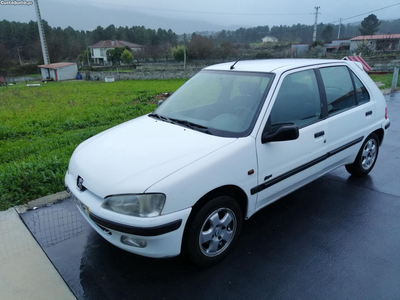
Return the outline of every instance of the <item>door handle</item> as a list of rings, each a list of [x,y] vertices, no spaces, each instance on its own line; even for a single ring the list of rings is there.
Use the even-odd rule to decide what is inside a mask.
[[[369,111],[365,113],[365,117],[366,116],[372,115],[373,112],[371,111]]]
[[[321,131],[314,134],[315,139],[316,138],[317,138],[324,135],[326,133],[323,131]]]

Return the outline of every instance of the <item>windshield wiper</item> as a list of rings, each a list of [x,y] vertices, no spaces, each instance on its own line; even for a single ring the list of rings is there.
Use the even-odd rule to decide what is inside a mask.
[[[163,121],[167,122],[172,123],[172,120],[167,117],[154,113],[152,113],[147,116],[151,117],[156,118]]]
[[[191,129],[200,131],[204,133],[211,134],[211,133],[208,129],[208,127],[194,123],[191,122],[186,120],[172,119],[169,120],[175,123],[183,125]]]
[[[211,134],[207,127],[187,121],[188,120],[182,120],[169,118],[156,113],[151,113],[147,116],[154,118],[156,118],[160,120],[165,122],[177,124],[182,125],[191,129],[203,132],[204,133]]]

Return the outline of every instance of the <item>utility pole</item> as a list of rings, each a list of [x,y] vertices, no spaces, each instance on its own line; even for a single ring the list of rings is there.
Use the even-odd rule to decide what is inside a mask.
[[[47,45],[45,37],[44,29],[43,28],[42,21],[39,8],[38,0],[35,0],[34,3],[35,3],[35,7],[37,19],[38,26],[40,39],[44,63],[46,65],[50,63],[50,62]]]
[[[341,27],[342,18],[340,18],[339,21],[339,26],[337,39],[340,39]]]
[[[186,68],[186,34],[184,34],[184,71]]]
[[[313,42],[316,41],[317,27],[318,11],[320,7],[318,5],[316,8],[315,6],[316,11],[315,16],[315,22],[314,27],[313,38]]]
[[[19,60],[21,67],[23,65],[22,62],[21,58],[20,51],[21,46],[17,46],[18,56],[19,56]]]
[[[397,86],[397,82],[399,74],[399,64],[397,64],[394,66],[394,70],[392,82],[391,91],[392,93],[396,90]]]
[[[89,65],[90,67],[89,53],[90,49],[89,51],[90,45],[89,48],[88,46],[86,50],[87,56],[88,67]]]

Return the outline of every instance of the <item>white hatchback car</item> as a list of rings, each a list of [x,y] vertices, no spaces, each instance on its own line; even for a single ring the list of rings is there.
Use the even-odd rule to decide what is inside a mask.
[[[345,166],[349,173],[359,177],[368,174],[376,162],[379,148],[390,125],[383,95],[358,63],[340,60],[279,59],[244,61],[214,65],[204,69],[188,81],[152,113],[132,120],[92,137],[78,146],[71,158],[65,181],[68,190],[76,201],[83,216],[100,235],[119,248],[147,257],[167,257],[179,255],[183,250],[197,264],[210,265],[220,261],[237,240],[243,221],[267,205],[338,167]]]

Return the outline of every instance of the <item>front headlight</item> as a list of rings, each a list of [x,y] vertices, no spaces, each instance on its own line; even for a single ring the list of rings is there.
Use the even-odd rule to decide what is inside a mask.
[[[101,206],[105,209],[119,213],[139,217],[154,217],[160,215],[165,203],[166,198],[164,194],[133,194],[129,195],[122,195],[110,196],[106,198],[103,202]]]

